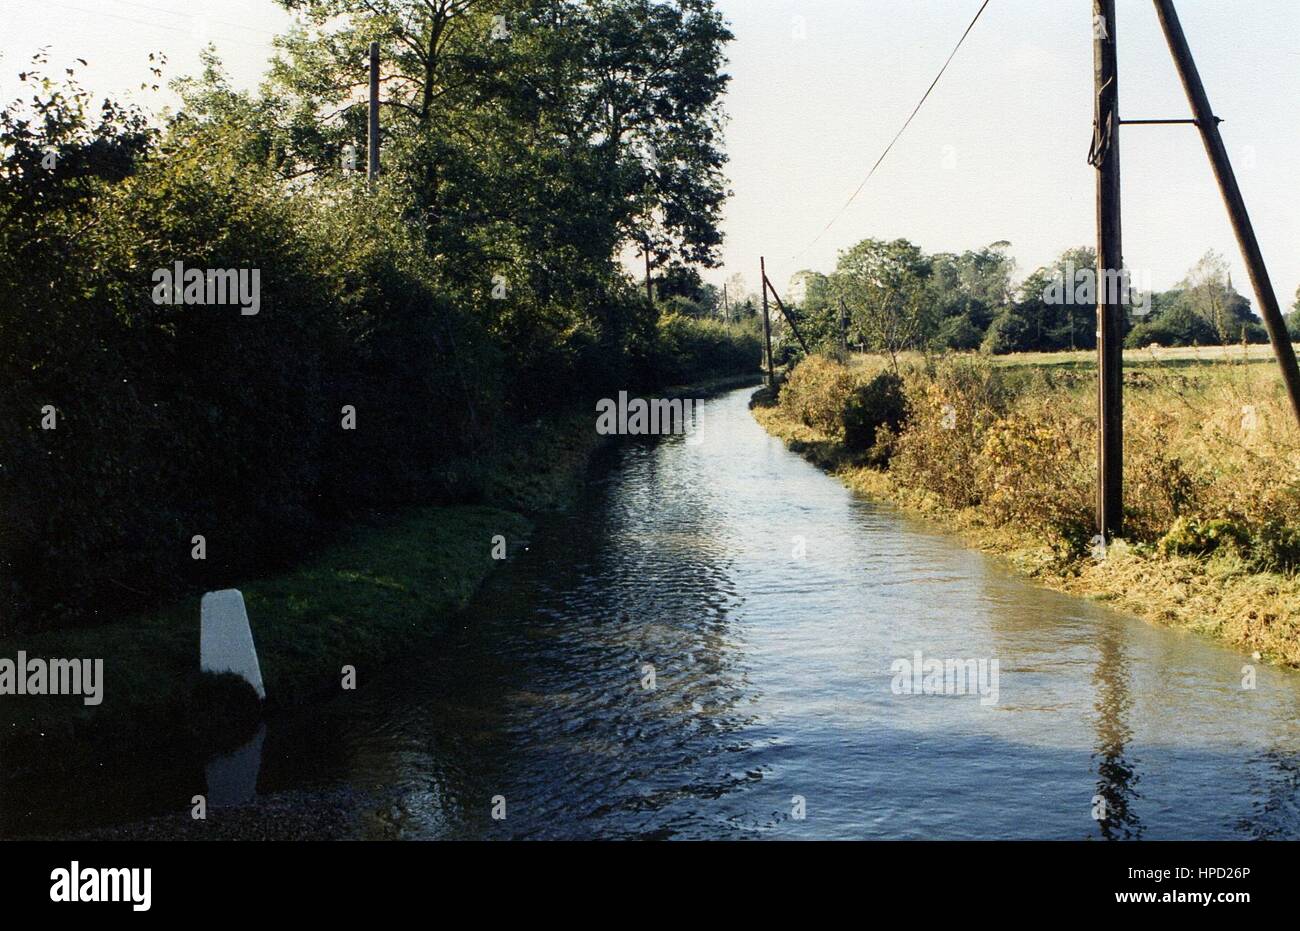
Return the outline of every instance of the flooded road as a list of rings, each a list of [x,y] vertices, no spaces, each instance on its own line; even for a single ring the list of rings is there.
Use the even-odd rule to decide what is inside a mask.
[[[252,755],[250,785],[266,801],[294,792],[361,791],[383,797],[382,811],[351,829],[357,835],[420,838],[1300,838],[1300,674],[1257,666],[1255,689],[1241,687],[1249,657],[1188,634],[1155,628],[1081,600],[1039,589],[932,529],[854,495],[767,435],[750,417],[744,389],[705,402],[698,433],[650,444],[627,442],[593,477],[586,503],[573,516],[554,521],[494,579],[437,654],[381,671],[360,671],[360,688],[303,717],[271,721]],[[147,779],[132,795],[132,816],[186,811],[192,793],[203,791],[204,770],[193,764],[186,779]],[[56,802],[52,799],[2,799],[11,824],[20,804],[38,826]],[[128,793],[129,765],[87,793]],[[909,671],[918,654],[949,671],[933,682]]]

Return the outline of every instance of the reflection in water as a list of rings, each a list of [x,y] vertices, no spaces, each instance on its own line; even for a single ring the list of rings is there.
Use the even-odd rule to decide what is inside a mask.
[[[1125,720],[1133,705],[1128,690],[1128,671],[1122,643],[1117,629],[1106,626],[1101,632],[1098,661],[1094,678],[1096,684],[1097,746],[1093,758],[1097,763],[1098,777],[1097,794],[1104,802],[1104,817],[1098,820],[1098,828],[1105,839],[1138,839],[1143,832],[1134,804],[1140,795],[1135,788],[1139,778],[1135,766],[1124,757],[1125,747],[1133,735]]]
[[[206,764],[207,804],[213,808],[246,804],[255,798],[258,778],[261,768],[262,750],[266,735],[266,725],[263,724],[252,739],[235,751],[215,757]]]
[[[698,434],[620,446],[594,474],[584,506],[546,526],[488,585],[445,641],[323,706],[269,722],[259,774],[244,779],[234,796],[257,795],[245,813],[314,792],[362,799],[354,836],[423,838],[1083,838],[1297,837],[1300,674],[1261,667],[1256,690],[1240,689],[1241,656],[1206,641],[1119,616],[1091,603],[1034,587],[928,527],[856,497],[766,435],[748,414],[745,391],[707,402]],[[54,770],[32,775],[17,789],[0,774],[0,827],[34,833],[63,819],[123,822],[162,812],[183,812],[204,778],[203,760],[123,751],[112,759],[87,761],[76,780]],[[999,661],[999,701],[984,706],[977,695],[894,695],[890,663],[918,652],[933,658]],[[1099,825],[1090,816],[1093,796],[1104,798],[1110,817]],[[506,818],[492,817],[497,797],[504,800]]]
[[[1241,834],[1257,839],[1295,839],[1296,825],[1300,823],[1300,759],[1293,750],[1300,741],[1300,690],[1290,695],[1291,709],[1285,728],[1272,735],[1267,747],[1260,750],[1251,758],[1249,770],[1250,785],[1247,790],[1252,806],[1251,814],[1234,825]],[[1244,677],[1247,669],[1243,666],[1241,673]]]
[[[1245,835],[1255,839],[1295,839],[1296,826],[1300,821],[1300,767],[1294,753],[1273,747],[1252,761],[1252,793],[1255,797],[1251,816],[1240,821],[1237,826]]]

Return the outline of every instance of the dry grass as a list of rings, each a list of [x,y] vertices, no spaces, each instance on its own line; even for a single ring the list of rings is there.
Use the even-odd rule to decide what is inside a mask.
[[[797,397],[754,413],[764,427],[862,493],[893,502],[906,510],[938,518],[978,548],[1005,556],[1022,572],[1062,591],[1098,598],[1153,622],[1195,630],[1281,663],[1300,667],[1300,441],[1277,372],[1270,364],[1246,363],[1231,346],[1219,354],[1238,361],[1203,362],[1152,358],[1126,365],[1126,539],[1112,544],[1100,560],[1090,547],[1094,448],[1094,375],[1053,362],[1045,367],[1012,355],[995,364],[967,356],[927,365],[920,359],[907,360],[908,421],[892,439],[888,469],[869,468],[840,444],[841,432],[826,418],[824,397],[815,424],[802,417]],[[847,368],[858,380],[879,368],[879,360],[856,359]],[[840,376],[821,361],[818,384],[832,384]],[[797,369],[785,391],[800,390]]]
[[[1155,363],[1169,365],[1228,362],[1271,363],[1275,357],[1269,344],[1254,344],[1244,347],[1235,344],[1230,346],[1150,347],[1123,350],[1125,366],[1142,366]],[[1091,369],[1096,365],[1096,350],[1071,351],[1016,353],[998,356],[986,356],[976,353],[950,353],[949,356],[967,356],[1000,367],[1037,366],[1068,367]],[[864,366],[870,368],[878,367],[884,363],[883,357],[870,353],[851,353],[848,363],[850,367]],[[905,352],[898,355],[901,362],[914,365],[925,359],[920,352]],[[1300,343],[1293,346],[1300,355]]]

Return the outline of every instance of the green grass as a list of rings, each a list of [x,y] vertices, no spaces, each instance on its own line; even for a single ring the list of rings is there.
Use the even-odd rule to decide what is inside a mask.
[[[597,447],[608,440],[594,432],[594,410],[580,409],[542,419],[516,431],[507,444],[473,464],[483,479],[483,505],[428,507],[359,522],[291,570],[241,583],[271,709],[295,705],[339,688],[343,665],[355,666],[358,677],[409,650],[435,641],[499,562],[491,559],[491,537],[503,534],[510,554],[532,531],[531,515],[568,510],[579,498],[582,476]],[[0,639],[0,657],[14,658],[21,649],[34,658],[102,658],[105,662],[104,703],[88,708],[79,696],[47,697],[7,696],[0,700],[0,742],[32,740],[43,734],[114,734],[160,727],[174,733],[192,727],[199,676],[199,592],[190,592],[155,610],[92,627],[62,629]],[[754,378],[740,375],[681,390],[700,396]]]
[[[356,666],[358,676],[409,649],[432,640],[464,606],[492,568],[491,537],[505,535],[511,549],[530,532],[530,522],[519,514],[485,506],[428,507],[356,527],[294,571],[242,584],[271,708],[294,705],[339,686],[342,665]],[[194,594],[153,612],[102,626],[58,631],[0,641],[0,656],[14,657],[20,648],[32,657],[88,657],[105,659],[104,700],[99,707],[86,707],[78,697],[45,698],[7,697],[0,705],[0,725],[10,738],[116,722],[148,727],[183,717],[198,680],[199,594]]]

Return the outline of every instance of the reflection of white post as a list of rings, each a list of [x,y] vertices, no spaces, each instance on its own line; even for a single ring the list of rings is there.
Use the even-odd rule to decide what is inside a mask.
[[[261,765],[262,749],[266,734],[266,726],[264,722],[254,737],[245,745],[232,753],[212,759],[206,764],[207,802],[214,807],[241,805],[254,800]]]
[[[689,417],[685,419],[683,424],[686,446],[700,446],[704,441],[702,430],[703,423],[700,413],[703,401],[699,399],[683,401],[684,411],[689,411]]]
[[[214,673],[232,673],[245,678],[263,700],[267,698],[242,593],[238,590],[231,589],[206,593],[201,600],[201,617],[200,658],[202,671]]]

